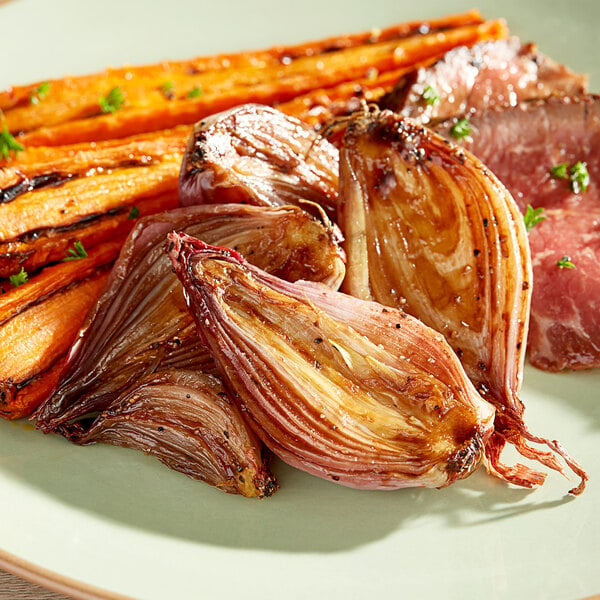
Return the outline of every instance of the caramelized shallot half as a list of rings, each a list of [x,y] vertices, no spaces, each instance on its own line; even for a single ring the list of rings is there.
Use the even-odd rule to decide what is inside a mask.
[[[405,310],[445,336],[481,395],[496,406],[495,433],[486,443],[487,470],[507,481],[528,487],[542,483],[546,475],[520,464],[512,468],[501,463],[500,452],[508,441],[524,456],[563,473],[563,468],[554,454],[532,447],[529,442],[546,444],[582,478],[574,494],[583,491],[587,475],[556,442],[531,435],[523,420],[524,408],[517,395],[521,386],[531,291],[531,264],[524,222],[514,201],[502,184],[475,157],[428,130],[388,111],[360,115],[348,125],[340,160],[340,223],[345,235],[348,264],[344,290],[357,297]]]
[[[89,429],[71,438],[79,444],[101,442],[137,449],[154,456],[169,467],[230,493],[237,493],[249,497],[271,496],[279,487],[265,466],[261,454],[261,443],[246,425],[239,410],[233,405],[219,379],[211,375],[183,370],[169,370],[149,375],[136,382],[129,390],[110,404],[94,421]]]
[[[493,429],[494,408],[480,397],[442,336],[401,311],[341,294],[321,285],[305,282],[287,283],[247,263],[238,253],[206,245],[186,234],[169,234],[171,259],[184,288],[186,299],[225,383],[263,442],[284,461],[312,474],[351,487],[367,489],[392,489],[413,486],[442,487],[470,474],[480,462],[483,446]]]
[[[338,150],[306,124],[275,109],[257,104],[247,104],[207,117],[196,125],[190,138],[180,173],[180,202],[182,206],[218,203],[242,203],[265,206],[297,205],[305,200],[320,205],[331,217],[336,214],[339,159]]]
[[[320,221],[296,207],[269,208],[238,205],[208,205],[180,209],[142,219],[131,232],[112,271],[106,288],[84,326],[69,355],[66,374],[52,398],[37,410],[37,427],[46,432],[56,431],[75,441],[81,438],[83,428],[89,427],[89,417],[106,409],[139,378],[154,372],[170,369],[210,371],[214,368],[206,349],[196,334],[193,320],[186,307],[179,282],[163,249],[167,233],[175,229],[183,229],[210,242],[233,247],[244,253],[250,261],[285,278],[317,280],[337,289],[344,275],[344,256],[337,243],[339,234],[328,220]]]

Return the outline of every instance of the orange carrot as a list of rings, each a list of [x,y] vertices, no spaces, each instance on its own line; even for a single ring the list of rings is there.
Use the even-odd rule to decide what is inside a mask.
[[[27,132],[17,139],[24,146],[70,144],[84,141],[103,140],[193,123],[207,115],[247,102],[273,103],[286,101],[316,88],[329,87],[368,76],[369,71],[375,69],[381,72],[415,64],[442,53],[458,45],[471,45],[485,39],[497,39],[506,35],[506,27],[502,21],[492,21],[479,25],[471,25],[433,34],[428,34],[346,48],[333,52],[315,56],[302,56],[287,64],[209,71],[190,77],[172,77],[173,90],[181,90],[168,99],[155,82],[129,81],[121,85],[126,101],[121,109],[111,114],[99,114],[98,94],[90,92],[78,94],[76,101],[66,102],[64,98],[53,101],[49,98],[35,106],[35,111],[28,107],[16,108],[6,113],[6,120],[11,130]],[[204,91],[199,97],[188,98],[187,94],[195,87]]]

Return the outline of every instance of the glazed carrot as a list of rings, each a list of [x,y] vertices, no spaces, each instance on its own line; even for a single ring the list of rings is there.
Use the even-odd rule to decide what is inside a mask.
[[[0,348],[5,349],[0,354],[0,414],[6,418],[18,418],[27,414],[51,392],[60,371],[60,362],[72,344],[85,316],[101,292],[108,275],[107,267],[117,258],[121,242],[112,242],[98,247],[89,253],[87,258],[65,262],[47,268],[23,285],[9,290],[0,297]]]
[[[423,20],[396,24],[386,28],[336,36],[293,45],[280,45],[263,50],[196,57],[188,60],[172,61],[165,61],[155,64],[114,68],[98,73],[49,81],[42,98],[38,97],[40,88],[45,82],[38,82],[22,86],[14,86],[0,93],[0,110],[6,112],[17,106],[32,106],[32,96],[35,102],[49,98],[68,96],[75,96],[82,90],[93,90],[98,95],[131,79],[142,78],[155,81],[156,86],[176,75],[191,75],[223,69],[252,67],[273,65],[304,56],[312,56],[345,48],[426,33],[446,30],[462,26],[479,24],[484,22],[478,10],[471,10],[464,13],[445,16],[439,19]]]
[[[111,213],[97,216],[92,219],[85,219],[80,223],[67,228],[49,229],[38,233],[29,240],[20,240],[0,243],[0,277],[6,278],[18,272],[23,268],[30,273],[49,263],[61,260],[78,239],[86,249],[90,249],[103,242],[110,240],[122,242],[136,222],[135,214],[142,217],[178,207],[177,194],[169,193],[125,206],[115,214]]]
[[[143,167],[124,168],[98,175],[68,181],[59,186],[40,189],[20,195],[11,202],[0,204],[0,241],[7,241],[39,229],[62,227],[74,224],[84,218],[127,206],[144,199],[170,193],[177,197],[177,183],[181,160],[180,155],[154,165]]]
[[[105,141],[94,144],[85,143],[52,147],[31,147],[20,153],[0,170],[0,203],[3,196],[8,194],[11,186],[21,185],[24,189],[35,187],[35,179],[41,176],[52,174],[63,180],[86,174],[101,173],[106,170],[135,165],[144,166],[161,160],[170,155],[180,155],[184,152],[191,130],[187,125],[172,129],[134,136],[129,138]]]
[[[247,102],[273,103],[286,101],[315,89],[333,86],[365,77],[375,69],[380,72],[410,66],[441,54],[458,45],[472,45],[480,41],[504,37],[507,32],[503,21],[492,21],[479,25],[471,25],[433,34],[428,34],[348,48],[316,56],[303,56],[287,64],[210,71],[184,78],[173,77],[171,82],[173,93],[168,99],[154,81],[149,88],[148,82],[129,81],[121,87],[126,100],[122,108],[111,114],[99,114],[97,93],[82,92],[75,102],[53,101],[49,98],[32,109],[18,107],[6,114],[6,121],[11,130],[30,132],[19,136],[19,143],[26,146],[45,145],[59,145],[129,136],[139,133],[174,127],[181,124],[191,124],[207,115]],[[199,97],[186,98],[194,87],[204,91]]]

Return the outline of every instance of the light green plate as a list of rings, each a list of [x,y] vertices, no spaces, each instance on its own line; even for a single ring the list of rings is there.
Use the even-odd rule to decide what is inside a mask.
[[[531,431],[560,440],[587,470],[591,478],[588,490],[576,500],[565,496],[571,482],[554,473],[540,490],[528,491],[506,486],[480,471],[467,480],[444,490],[409,490],[393,492],[362,492],[346,489],[276,464],[282,490],[271,499],[256,501],[227,496],[169,470],[141,453],[105,446],[78,448],[55,436],[45,436],[20,423],[0,423],[0,565],[34,576],[41,568],[76,581],[137,598],[268,599],[345,598],[578,599],[600,592],[600,372],[549,375],[527,368],[523,398]],[[306,0],[290,3],[261,0],[215,1],[14,0],[0,4],[0,86],[98,70],[103,67],[294,42],[471,8],[471,1],[409,0]],[[597,62],[597,31],[600,24],[600,4],[595,1],[489,0],[478,3],[486,16],[506,16],[512,31],[535,41],[555,58],[592,75],[592,89],[600,90],[600,69]]]

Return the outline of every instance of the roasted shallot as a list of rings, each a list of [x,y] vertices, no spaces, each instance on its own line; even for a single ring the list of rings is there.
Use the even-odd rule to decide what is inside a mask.
[[[559,454],[582,480],[572,493],[582,492],[587,476],[557,442],[531,435],[523,420],[523,405],[519,399],[529,315],[532,276],[528,242],[522,216],[507,190],[477,158],[427,129],[388,111],[363,113],[348,124],[340,159],[340,224],[345,235],[348,264],[344,289],[352,295],[404,310],[443,334],[458,356],[479,392],[496,407],[495,432],[486,442],[487,469],[509,482],[530,486],[543,482],[545,475],[521,464],[511,468],[500,461],[500,453],[506,442],[512,443],[522,455],[562,472],[563,468],[554,454]],[[553,453],[536,449],[529,442],[546,444]]]
[[[285,462],[318,476],[351,487],[367,489],[392,489],[413,486],[443,487],[470,474],[480,462],[483,447],[492,431],[494,410],[471,385],[454,353],[440,335],[404,312],[343,295],[317,283],[287,283],[249,264],[235,251],[212,247],[184,234],[170,235],[170,257],[185,288],[185,297],[225,384],[263,442]]]

